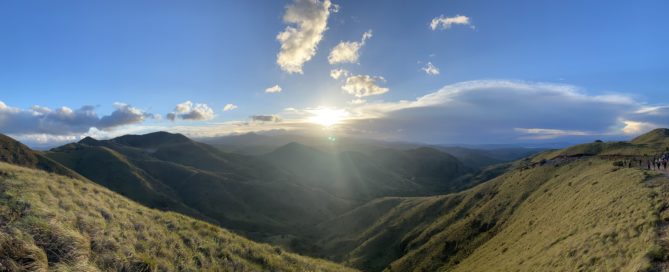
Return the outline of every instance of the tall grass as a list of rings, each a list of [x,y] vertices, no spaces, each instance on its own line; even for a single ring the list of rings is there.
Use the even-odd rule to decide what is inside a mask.
[[[60,271],[351,271],[351,269],[325,261],[303,257],[268,245],[255,243],[218,227],[174,213],[146,208],[93,183],[6,164],[0,162],[0,271],[43,271],[47,270]]]

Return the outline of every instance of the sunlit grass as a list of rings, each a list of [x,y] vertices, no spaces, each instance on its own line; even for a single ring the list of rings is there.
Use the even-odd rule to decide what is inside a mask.
[[[148,209],[90,182],[72,179],[43,172],[0,163],[0,220],[4,225],[0,232],[0,266],[12,270],[43,271],[47,266],[50,270],[63,271],[282,271],[349,271],[350,269],[328,262],[299,256],[268,245],[255,243],[213,225],[174,213]]]

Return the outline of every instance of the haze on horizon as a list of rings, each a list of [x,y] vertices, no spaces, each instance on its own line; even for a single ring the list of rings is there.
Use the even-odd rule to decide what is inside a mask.
[[[669,102],[665,80],[669,72],[669,20],[664,13],[669,5],[662,1],[610,1],[606,4],[578,1],[541,2],[535,1],[429,1],[419,2],[301,0],[281,1],[57,1],[11,1],[0,2],[0,109],[0,131],[31,145],[56,145],[86,137],[108,138],[130,133],[165,131],[182,133],[195,138],[254,132],[348,136],[395,141],[471,144],[582,142],[598,139],[627,139],[658,127],[669,127]]]

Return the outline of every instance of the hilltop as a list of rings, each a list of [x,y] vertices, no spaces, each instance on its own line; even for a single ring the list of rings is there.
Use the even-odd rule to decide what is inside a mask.
[[[635,144],[644,145],[648,145],[663,146],[661,145],[669,146],[669,129],[665,128],[659,128],[638,137],[632,140],[631,143]]]

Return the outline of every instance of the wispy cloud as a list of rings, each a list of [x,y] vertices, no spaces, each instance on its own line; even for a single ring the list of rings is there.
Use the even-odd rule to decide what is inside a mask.
[[[421,68],[426,74],[431,75],[436,75],[440,74],[440,72],[439,68],[434,65],[430,62],[428,62],[425,67]]]
[[[334,79],[338,79],[344,77],[346,77],[350,75],[350,73],[348,70],[344,69],[332,69],[330,72],[330,77]]]
[[[360,56],[359,50],[360,52],[361,47],[365,45],[366,41],[372,37],[372,31],[370,30],[363,34],[361,41],[357,42],[350,42],[352,41],[345,42],[343,41],[336,45],[331,51],[328,57],[328,61],[330,64],[349,63],[357,63]]]
[[[223,109],[223,111],[230,111],[234,110],[238,108],[238,106],[234,104],[226,104]]]
[[[446,17],[443,15],[438,16],[440,17],[433,18],[429,25],[432,30],[442,29],[449,29],[453,25],[467,25],[472,28],[476,28],[471,24],[469,17],[462,15],[457,15],[453,17]]]
[[[266,89],[265,88],[265,93],[278,93],[282,91],[282,89],[279,85],[275,85],[271,87],[270,87]]]
[[[329,0],[320,1],[318,0],[295,0],[292,4],[287,7],[282,20],[289,25],[281,32],[276,37],[281,45],[280,51],[277,55],[277,64],[285,71],[289,73],[303,73],[302,68],[304,63],[310,60],[316,53],[318,45],[323,38],[323,34],[327,29],[327,21],[332,9],[336,10]]]

